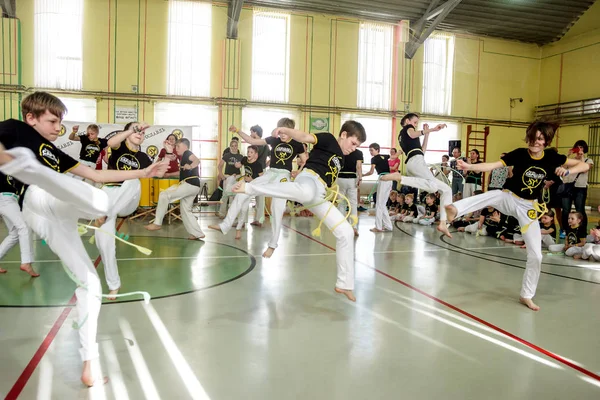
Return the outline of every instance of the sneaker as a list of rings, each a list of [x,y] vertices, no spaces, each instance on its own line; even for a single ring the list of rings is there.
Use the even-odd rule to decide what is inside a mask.
[[[562,231],[561,229],[559,237],[561,239],[565,239],[566,235],[566,233],[563,229]]]

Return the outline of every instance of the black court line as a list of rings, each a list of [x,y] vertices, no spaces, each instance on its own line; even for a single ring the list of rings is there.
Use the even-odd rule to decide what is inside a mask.
[[[222,243],[207,241],[200,241],[203,243],[209,243],[228,247],[242,252],[246,254],[250,260],[250,265],[244,272],[229,279],[212,285],[193,289],[182,292],[159,296],[151,296],[151,300],[156,300],[179,296],[202,291],[223,285],[237,280],[252,272],[256,265],[256,258],[246,250],[230,245]],[[0,308],[54,308],[61,307],[66,308],[71,307],[75,307],[75,304],[71,305],[65,304],[59,304],[57,305],[0,305]],[[102,307],[109,305],[113,305],[143,301],[143,297],[139,299],[136,299],[117,301],[102,303]],[[168,239],[177,239],[189,241],[188,239],[159,236],[139,236],[142,237],[150,237]],[[132,238],[136,236],[129,236]]]
[[[395,226],[403,233],[416,239],[437,247],[456,253],[465,255],[479,259],[483,259],[491,262],[508,266],[515,268],[524,269],[526,268],[521,266],[503,262],[490,258],[485,257],[478,254],[476,255],[472,254],[469,250],[462,251],[447,247],[419,238],[404,230],[398,226],[399,221],[396,221]],[[548,272],[542,270],[541,273],[547,275],[559,277],[572,280],[589,283],[597,285],[600,285],[600,282],[592,281],[584,279]],[[492,256],[494,257],[498,257],[507,258],[502,256]],[[462,248],[455,246],[460,249]]]

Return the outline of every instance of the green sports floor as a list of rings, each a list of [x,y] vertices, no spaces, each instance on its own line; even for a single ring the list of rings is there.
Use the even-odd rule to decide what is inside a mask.
[[[98,334],[102,371],[109,383],[86,390],[79,381],[81,369],[78,334],[72,326],[76,312],[72,305],[75,284],[68,278],[54,254],[40,241],[35,241],[36,269],[42,276],[33,279],[19,270],[18,245],[0,263],[9,273],[0,275],[0,397],[10,399],[467,399],[600,399],[600,264],[545,254],[536,300],[542,309],[536,313],[517,303],[525,262],[525,250],[488,238],[456,233],[453,239],[442,238],[433,228],[398,223],[393,233],[371,234],[374,218],[361,215],[356,246],[356,304],[335,293],[335,239],[325,228],[321,239],[310,236],[317,223],[313,218],[285,218],[280,245],[271,259],[260,258],[271,232],[268,220],[263,228],[248,227],[241,240],[234,240],[234,229],[226,237],[206,228],[218,219],[203,214],[200,222],[207,235],[206,242],[189,241],[180,221],[148,233],[141,222],[125,222],[119,231],[130,235],[129,241],[153,250],[149,257],[117,242],[117,252],[123,292],[148,291],[153,298],[148,306],[137,296],[104,303],[100,316]],[[83,240],[107,290],[97,249],[84,235]],[[1,223],[0,238],[7,234]]]

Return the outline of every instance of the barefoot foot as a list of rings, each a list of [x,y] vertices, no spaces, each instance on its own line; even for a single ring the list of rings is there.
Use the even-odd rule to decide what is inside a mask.
[[[213,230],[220,231],[218,232],[223,233],[219,225],[209,225],[208,228]]]
[[[149,231],[156,231],[161,229],[162,228],[161,225],[153,224],[153,223],[145,226],[144,228]]]
[[[396,172],[395,173],[391,173],[383,175],[379,178],[382,181],[396,181],[401,182],[402,178],[402,176],[400,173]]]
[[[242,236],[242,231],[240,230],[236,230],[235,240],[236,238],[236,240],[240,240]]]
[[[268,247],[264,252],[262,256],[265,258],[270,258],[275,250],[274,248]]]
[[[111,297],[110,295],[114,295],[118,294],[120,288],[114,290],[110,290],[108,294],[109,296],[108,298],[107,296],[107,300],[113,301],[117,299],[117,297]]]
[[[20,270],[21,270],[28,273],[31,277],[39,277],[40,275],[34,271],[32,266],[30,265],[32,264],[23,264],[20,266]]]
[[[253,226],[262,227],[262,223],[261,223],[258,221],[254,221],[250,224]]]
[[[244,180],[241,180],[233,186],[231,190],[232,190],[233,193],[245,193],[245,188],[246,184]]]
[[[354,230],[354,235],[355,237],[359,237],[359,233],[357,229],[355,227]]]
[[[8,271],[6,269],[0,268],[0,273],[5,273]]]
[[[83,364],[83,368],[82,372],[81,381],[85,386],[90,387],[94,386],[95,382],[92,371],[92,365],[91,367],[92,360],[86,360]],[[108,377],[104,377],[103,376],[102,381],[103,384],[107,384],[109,380],[108,381]]]
[[[342,294],[343,294],[350,300],[354,302],[356,302],[356,299],[354,295],[352,290],[341,289],[336,287],[335,290],[335,292]]]
[[[440,232],[444,234],[446,236],[450,238],[452,238],[452,236],[449,231],[447,226],[446,221],[440,221],[436,229]]]
[[[572,257],[575,259],[581,259],[582,258],[581,255],[577,254]]]
[[[202,240],[206,237],[205,235],[197,237],[193,235],[190,235],[188,238],[188,240],[195,240],[193,241],[197,240],[201,241]]]
[[[524,304],[525,305],[529,308],[534,311],[537,311],[541,308],[534,303],[533,303],[532,299],[529,299],[521,297],[519,299],[520,303]]]
[[[456,217],[457,213],[457,211],[456,207],[451,204],[445,207],[446,211],[447,220],[448,222],[452,222]]]

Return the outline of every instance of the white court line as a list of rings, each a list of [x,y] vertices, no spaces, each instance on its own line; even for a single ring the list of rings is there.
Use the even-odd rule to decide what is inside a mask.
[[[375,251],[374,253],[378,254],[399,253],[424,253],[429,252],[448,251],[452,251],[456,249],[452,248],[433,248],[431,249],[409,250],[382,251]],[[502,249],[510,249],[513,247],[507,247],[501,246],[503,247],[486,247],[464,248],[460,248],[463,250],[479,250]]]

